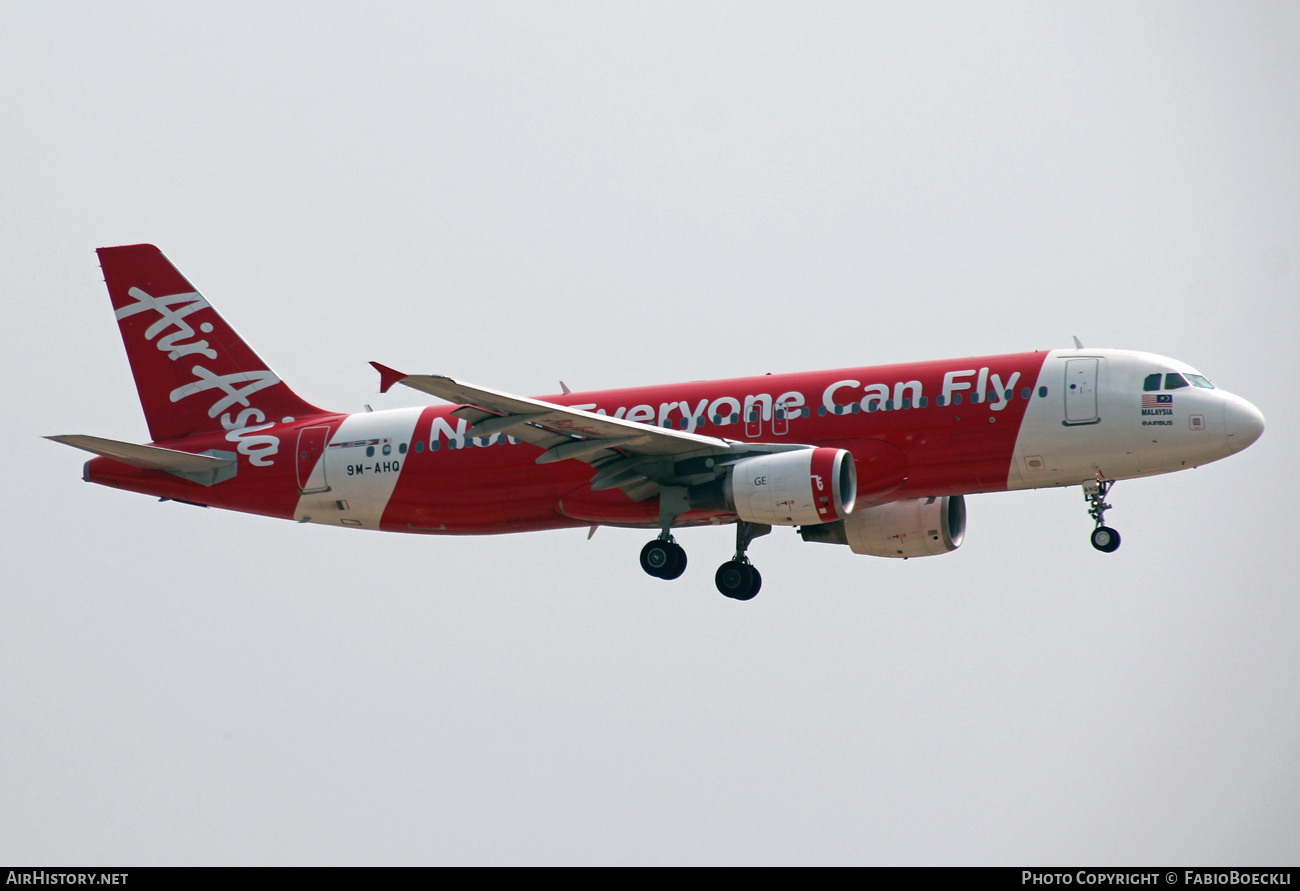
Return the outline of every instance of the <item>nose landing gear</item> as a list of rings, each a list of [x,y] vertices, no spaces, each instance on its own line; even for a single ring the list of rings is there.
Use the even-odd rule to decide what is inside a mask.
[[[1119,548],[1122,539],[1117,531],[1103,524],[1105,511],[1111,508],[1110,504],[1105,503],[1105,498],[1115,481],[1088,480],[1083,483],[1084,496],[1089,505],[1088,512],[1097,524],[1090,537],[1092,546],[1099,551],[1110,554]]]

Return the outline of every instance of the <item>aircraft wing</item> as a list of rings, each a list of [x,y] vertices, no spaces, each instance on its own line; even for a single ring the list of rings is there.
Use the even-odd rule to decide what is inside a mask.
[[[442,375],[407,375],[372,361],[381,376],[381,393],[397,383],[463,406],[452,413],[471,422],[468,438],[504,433],[547,449],[535,460],[540,464],[569,459],[590,463],[599,470],[592,482],[592,489],[619,488],[637,501],[658,493],[660,485],[691,485],[713,478],[722,467],[748,455],[807,448],[804,444],[748,443],[640,423],[475,386]],[[701,466],[684,471],[679,462],[699,457]],[[706,467],[702,462],[709,458],[716,459]]]

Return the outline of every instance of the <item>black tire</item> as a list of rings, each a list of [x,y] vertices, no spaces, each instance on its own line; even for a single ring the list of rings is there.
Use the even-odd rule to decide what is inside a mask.
[[[679,544],[669,542],[669,548],[672,558],[670,565],[660,572],[659,577],[665,580],[673,580],[679,578],[684,572],[687,566],[687,554]]]
[[[759,592],[762,583],[762,579],[758,570],[750,564],[747,568],[749,571],[749,583],[747,587],[743,592],[733,595],[733,599],[740,601],[748,601],[754,599]]]
[[[1112,553],[1119,548],[1121,541],[1119,533],[1110,527],[1098,526],[1093,531],[1090,538],[1092,546],[1103,553]]]
[[[720,593],[729,598],[737,600],[750,600],[756,595],[761,584],[761,578],[756,570],[749,564],[732,560],[720,566],[715,575],[715,583]]]
[[[656,539],[647,543],[643,548],[640,555],[640,563],[643,570],[648,574],[657,578],[664,578],[664,571],[673,569],[675,562],[670,543]]]

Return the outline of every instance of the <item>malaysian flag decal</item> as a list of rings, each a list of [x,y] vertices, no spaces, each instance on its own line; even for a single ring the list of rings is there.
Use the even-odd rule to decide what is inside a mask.
[[[1172,394],[1143,394],[1142,399],[1142,408],[1172,407],[1173,398]]]

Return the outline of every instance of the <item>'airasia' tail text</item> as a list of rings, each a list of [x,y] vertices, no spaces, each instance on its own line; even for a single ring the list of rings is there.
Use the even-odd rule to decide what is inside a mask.
[[[321,412],[295,395],[166,258],[157,247],[145,244],[98,249],[98,254],[152,439],[159,442],[198,434],[240,430],[254,465],[270,458],[253,447],[254,427]]]

